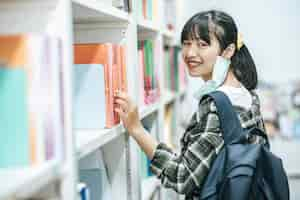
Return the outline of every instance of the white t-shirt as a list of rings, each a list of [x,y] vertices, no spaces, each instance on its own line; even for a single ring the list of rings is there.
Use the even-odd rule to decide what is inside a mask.
[[[251,108],[252,102],[252,96],[248,90],[244,87],[242,86],[238,88],[238,87],[229,86],[223,85],[224,86],[220,86],[217,90],[224,92],[229,98],[231,102],[234,106],[237,106],[242,107],[248,110],[249,109]]]

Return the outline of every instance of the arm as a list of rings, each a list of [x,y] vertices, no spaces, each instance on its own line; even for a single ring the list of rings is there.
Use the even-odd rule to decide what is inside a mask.
[[[162,143],[158,145],[151,163],[151,170],[161,179],[163,186],[173,189],[179,193],[185,194],[189,194],[195,190],[200,190],[209,171],[210,167],[223,145],[223,140],[215,124],[218,124],[218,118],[215,112],[208,112],[205,117],[201,117],[206,121],[199,121],[206,124],[203,126],[199,124],[191,133],[191,139],[186,150],[177,155],[172,152],[172,150]]]
[[[115,95],[116,97],[116,102],[119,106],[120,107],[115,110],[120,116],[124,126],[127,130],[129,134],[133,137],[141,148],[146,154],[149,159],[153,159],[154,152],[158,144],[158,142],[149,134],[147,132],[144,128],[140,121],[137,107],[125,93],[120,92]]]
[[[178,192],[178,193],[187,194],[202,186],[204,180],[208,173],[210,166],[223,145],[223,140],[220,133],[218,117],[216,111],[216,109],[211,111],[211,101],[205,101],[199,106],[198,115],[199,118],[197,127],[191,131],[191,138],[186,150],[179,155],[177,155],[163,143],[158,144],[150,135],[146,133],[140,122],[136,106],[134,106],[126,95],[122,94],[119,94],[116,102],[120,105],[120,108],[116,110],[120,115],[124,125],[133,137],[151,160],[151,169],[157,176],[165,187],[171,188]]]
[[[144,129],[145,128],[141,126],[141,127],[136,129],[131,132],[131,135],[136,141],[141,148],[146,154],[147,156],[150,160],[153,158],[156,147],[157,149],[158,143],[148,132]]]

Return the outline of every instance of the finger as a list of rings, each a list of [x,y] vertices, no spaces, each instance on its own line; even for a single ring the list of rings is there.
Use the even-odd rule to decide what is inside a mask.
[[[127,115],[126,114],[123,110],[119,108],[115,108],[115,110],[114,108],[115,112],[117,112],[120,116],[122,120],[126,118]]]
[[[119,98],[124,99],[122,100],[128,101],[129,99],[128,94],[121,91],[117,91],[115,94],[116,97]]]
[[[125,110],[123,111],[128,111],[129,106],[127,102],[125,100],[121,99],[116,99],[115,102],[116,103],[121,107],[121,109]]]

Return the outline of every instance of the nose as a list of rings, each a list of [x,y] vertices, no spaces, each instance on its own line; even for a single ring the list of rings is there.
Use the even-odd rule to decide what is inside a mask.
[[[187,58],[192,58],[197,56],[197,47],[193,44],[190,45],[186,47],[185,48],[184,53],[184,57]]]
[[[194,46],[195,45],[193,45],[189,46],[186,50],[186,57],[192,57],[196,56],[196,52]]]

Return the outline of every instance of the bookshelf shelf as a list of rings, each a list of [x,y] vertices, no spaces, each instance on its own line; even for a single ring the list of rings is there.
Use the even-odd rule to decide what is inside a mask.
[[[80,159],[84,157],[90,153],[101,147],[109,142],[114,140],[120,136],[125,133],[125,129],[122,124],[120,124],[110,129],[103,129],[99,130],[93,129],[79,130],[75,130],[76,136],[76,142],[77,158]],[[141,109],[139,113],[140,114],[140,118],[142,119],[153,113],[158,111],[159,105],[159,103],[155,103],[153,104],[148,106]]]
[[[128,23],[130,20],[129,14],[126,12],[119,9],[96,0],[72,0],[73,18],[76,24],[77,23],[81,23],[100,22],[107,22]]]
[[[159,29],[159,26],[153,22],[149,20],[141,19],[139,19],[138,22],[138,31],[142,33],[150,33],[154,34],[158,33]]]
[[[60,164],[56,161],[51,161],[40,166],[34,167],[27,167],[23,169],[0,169],[0,176],[2,180],[3,180],[0,185],[0,199],[7,199],[13,197],[21,198],[23,199],[31,197],[35,193],[48,184],[60,178]]]
[[[159,180],[155,177],[152,177],[148,178],[142,181],[142,200],[150,200],[152,195],[156,191],[160,184]]]
[[[172,31],[166,29],[162,31],[163,38],[167,40],[173,40],[175,36],[175,33]]]
[[[122,135],[125,131],[124,127],[120,124],[110,129],[94,130],[95,129],[85,130],[77,130],[75,131],[76,137],[76,142],[77,158],[80,159],[104,145]]]
[[[141,108],[139,112],[140,116],[141,120],[142,119],[153,113],[158,111],[159,106],[159,102],[155,103],[154,103],[150,105],[148,105],[145,107]]]
[[[167,89],[164,93],[166,94],[163,96],[163,104],[166,105],[167,105],[171,103],[176,100],[176,93],[168,90]]]

